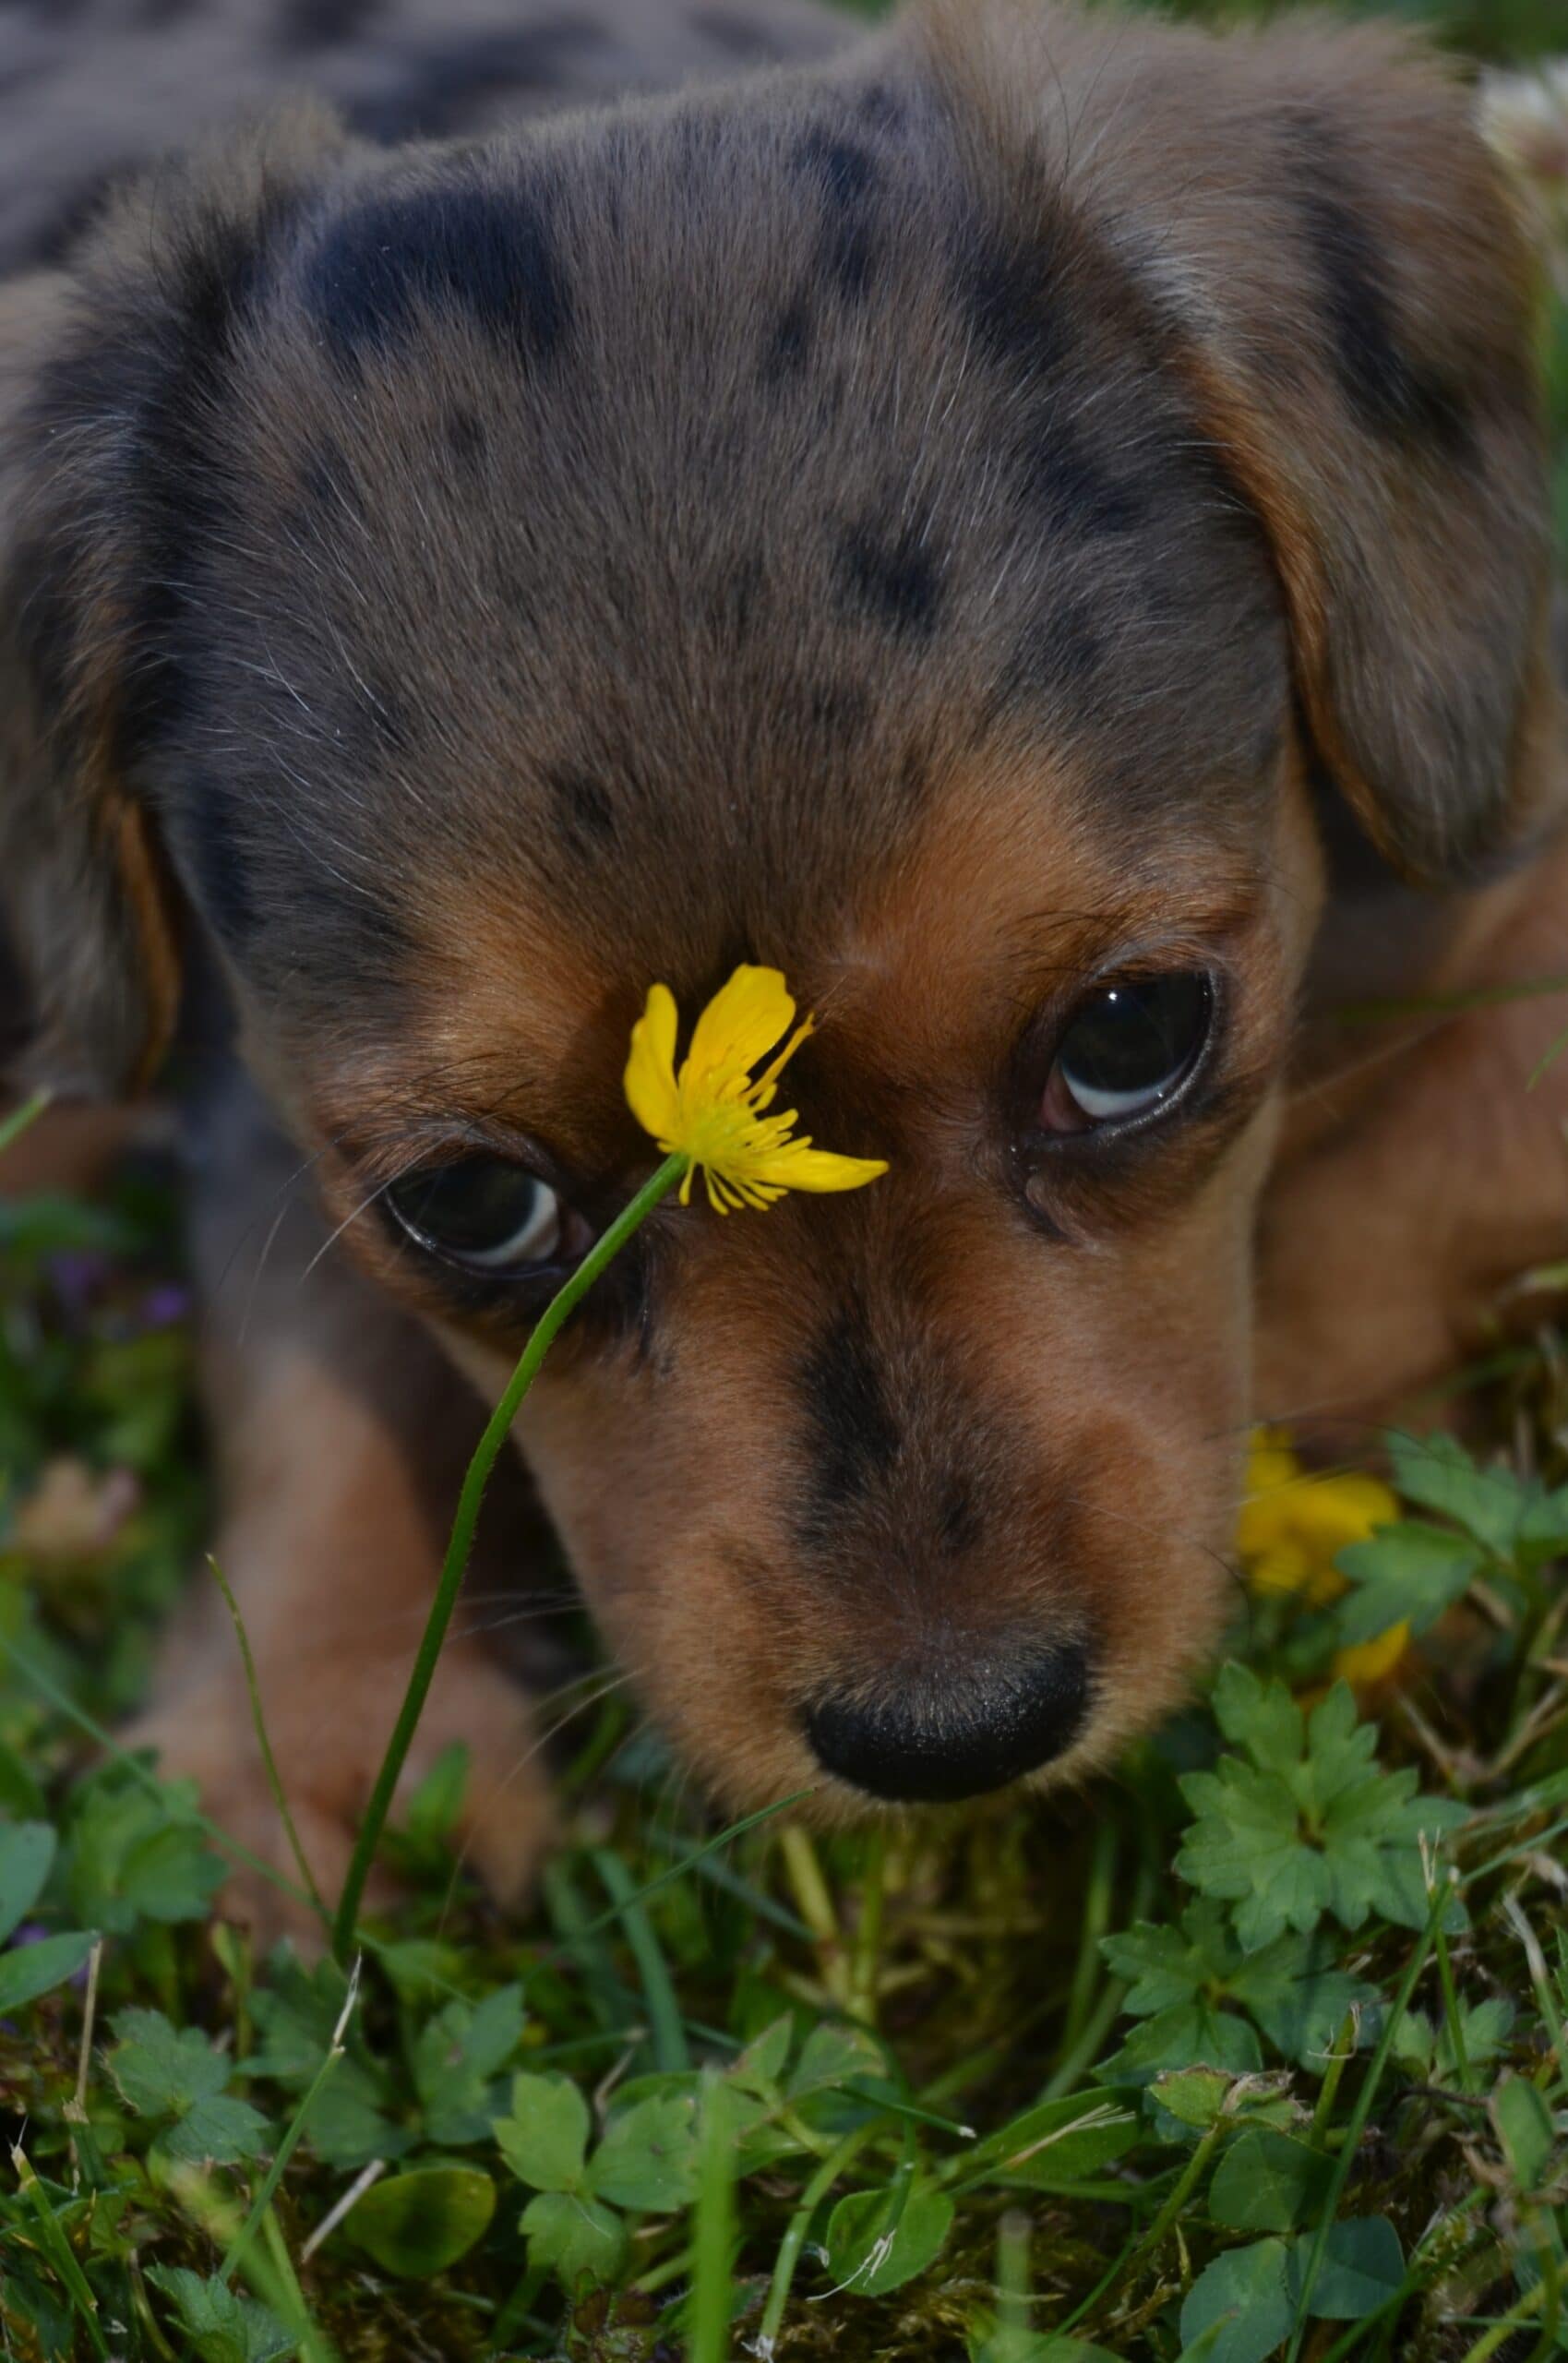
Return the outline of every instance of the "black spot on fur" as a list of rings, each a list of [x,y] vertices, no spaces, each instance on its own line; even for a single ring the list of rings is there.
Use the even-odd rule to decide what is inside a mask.
[[[861,92],[856,102],[855,113],[860,120],[880,130],[892,131],[903,128],[906,112],[903,101],[884,83],[873,83]]]
[[[938,1541],[944,1554],[960,1556],[976,1545],[983,1529],[984,1518],[971,1482],[956,1473],[949,1479],[942,1493],[938,1514]]]
[[[341,45],[370,31],[383,13],[384,0],[283,0],[275,27],[277,46],[287,54],[311,52]]]
[[[845,539],[839,555],[843,585],[854,606],[901,638],[924,641],[931,638],[940,618],[943,594],[942,572],[923,544],[922,536],[911,526],[904,529],[895,542],[887,544],[868,527],[857,528]]]
[[[814,688],[809,698],[809,717],[813,738],[820,743],[839,747],[864,735],[871,716],[871,701],[868,691],[857,684],[828,683]]]
[[[1032,381],[1048,378],[1059,368],[1071,348],[1062,306],[1050,285],[1051,255],[1048,242],[1024,249],[987,238],[966,242],[958,264],[959,292],[981,351],[996,363]]]
[[[461,407],[448,411],[442,422],[443,438],[447,450],[461,470],[470,471],[482,464],[489,447],[488,430],[482,419],[471,409]]]
[[[821,190],[825,219],[818,266],[846,301],[855,302],[865,296],[875,254],[868,204],[878,180],[878,163],[863,146],[817,126],[804,135],[796,149],[796,162]]]
[[[563,15],[509,30],[399,46],[393,52],[388,87],[345,102],[345,112],[354,131],[389,146],[409,139],[438,138],[468,129],[475,106],[511,94],[545,94],[561,88],[576,60],[604,42],[604,30],[581,15]]]
[[[1026,691],[1079,691],[1089,688],[1099,679],[1106,654],[1104,636],[1086,600],[1070,597],[1057,600],[1033,620],[1022,637],[1010,674],[1010,685]]]
[[[547,363],[569,331],[571,300],[543,201],[536,192],[489,188],[472,182],[375,197],[345,212],[329,229],[305,265],[305,294],[339,365],[353,373],[366,354],[383,352],[408,332],[415,306],[460,308],[527,366]]]
[[[809,306],[804,297],[797,297],[784,308],[766,343],[761,372],[764,383],[772,385],[802,376],[812,339],[813,323]]]
[[[1146,521],[1151,501],[1146,488],[1115,468],[1109,459],[1094,449],[1084,431],[1044,409],[1032,430],[1021,436],[1017,457],[1026,497],[1047,511],[1055,528],[1091,538],[1131,533]]]
[[[545,782],[554,801],[558,823],[569,846],[585,855],[612,843],[618,833],[613,799],[603,785],[587,773],[569,766],[549,771]]]
[[[1473,455],[1473,409],[1465,390],[1444,373],[1423,363],[1404,342],[1389,262],[1376,234],[1370,204],[1356,193],[1331,128],[1310,115],[1292,126],[1293,170],[1285,175],[1315,261],[1331,336],[1335,370],[1347,401],[1364,426],[1385,439],[1426,441],[1453,462]]]
[[[807,1413],[814,1526],[831,1521],[832,1516],[860,1499],[897,1458],[902,1442],[899,1426],[887,1402],[882,1382],[863,1322],[847,1312],[828,1329],[800,1367],[796,1383]]]

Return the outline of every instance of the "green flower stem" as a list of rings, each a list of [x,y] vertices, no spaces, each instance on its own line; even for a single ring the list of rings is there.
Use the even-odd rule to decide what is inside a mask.
[[[466,1570],[486,1486],[520,1409],[555,1338],[571,1313],[647,1217],[685,1176],[689,1160],[680,1153],[665,1159],[592,1247],[540,1317],[468,1467],[436,1593],[413,1673],[359,1831],[335,1918],[333,1952],[343,1965],[353,1949],[361,1902],[400,1777],[414,1737]]]

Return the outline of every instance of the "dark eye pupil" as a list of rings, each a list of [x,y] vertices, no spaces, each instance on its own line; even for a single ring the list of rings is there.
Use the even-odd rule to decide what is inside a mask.
[[[520,1260],[546,1260],[558,1236],[555,1194],[533,1174],[501,1159],[473,1158],[449,1165],[422,1169],[392,1184],[387,1194],[396,1215],[421,1240],[454,1257],[474,1260],[502,1256],[514,1248]]]
[[[1061,1043],[1058,1063],[1069,1088],[1089,1114],[1105,1117],[1133,1112],[1158,1100],[1185,1076],[1205,1038],[1210,1018],[1211,988],[1202,974],[1184,974],[1140,980],[1122,980],[1100,992],[1077,1014]]]

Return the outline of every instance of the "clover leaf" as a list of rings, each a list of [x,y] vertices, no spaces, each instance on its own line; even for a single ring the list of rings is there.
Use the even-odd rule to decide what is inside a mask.
[[[1460,2078],[1459,2050],[1446,2015],[1434,2022],[1421,2011],[1406,2009],[1397,2023],[1393,2035],[1393,2055],[1414,2080],[1431,2084],[1454,2086]],[[1459,2005],[1459,2029],[1465,2063],[1472,2069],[1493,2063],[1504,2053],[1515,2015],[1513,2004],[1502,1997],[1490,1997],[1474,2005]]]
[[[269,2145],[267,2120],[248,2104],[226,2094],[233,2066],[197,2029],[175,2030],[161,2011],[128,2008],[115,2021],[116,2044],[109,2056],[109,2068],[123,2099],[138,2116],[162,2124],[153,2150],[164,2163],[232,2164],[259,2155]]]
[[[176,2310],[180,2326],[201,2363],[273,2363],[294,2352],[298,2340],[265,2306],[235,2295],[219,2276],[206,2278],[186,2268],[151,2265],[146,2278],[165,2294]]]
[[[928,2184],[913,2186],[898,2181],[883,2190],[847,2194],[834,2205],[826,2231],[828,2269],[837,2288],[867,2298],[885,2296],[928,2270],[946,2245],[954,2219],[954,2202],[945,2192]]]
[[[1291,2239],[1274,2237],[1222,2253],[1208,2265],[1189,2292],[1179,2314],[1183,2350],[1194,2350],[1207,2333],[1214,2342],[1200,2348],[1206,2363],[1266,2363],[1287,2337],[1301,2304],[1311,2244],[1309,2235]],[[1340,2221],[1331,2226],[1305,2309],[1319,2320],[1360,2321],[1378,2311],[1401,2286],[1405,2261],[1396,2232],[1385,2217],[1370,2217]]]
[[[111,1934],[127,1934],[143,1919],[171,1924],[203,1918],[226,1871],[221,1858],[209,1846],[197,1817],[196,1790],[189,1782],[163,1783],[134,1778],[125,1767],[114,1766],[85,1785],[75,1798],[62,1858],[63,1885],[75,1918]]]
[[[500,2098],[492,2081],[516,2052],[525,2021],[521,1987],[514,1985],[498,1989],[475,2006],[457,1999],[439,2010],[422,2030],[413,2048],[413,2078],[425,2114],[425,2130],[431,2141],[447,2148],[482,2140],[495,2117]]]
[[[614,2279],[624,2262],[628,2240],[623,2221],[612,2209],[577,2193],[547,2191],[539,2193],[524,2211],[520,2225],[528,2241],[531,2268],[553,2270],[569,2289],[586,2274],[601,2284]]]
[[[1291,1928],[1305,1936],[1328,1913],[1350,1930],[1361,1927],[1375,1905],[1384,1916],[1408,1927],[1424,1926],[1429,1911],[1419,1845],[1466,1818],[1464,1806],[1418,1794],[1414,1770],[1388,1771],[1375,1765],[1376,1726],[1358,1723],[1353,1694],[1343,1682],[1306,1718],[1282,1682],[1268,1682],[1233,1662],[1222,1670],[1214,1701],[1221,1729],[1238,1752],[1222,1757],[1215,1769],[1187,1774],[1179,1785],[1195,1817],[1177,1862],[1178,1872],[1204,1894],[1232,1902],[1234,1925],[1244,1951],[1257,1951]]]
[[[1366,2008],[1376,1998],[1376,1987],[1339,1967],[1339,1948],[1330,1930],[1321,1929],[1307,1937],[1288,1933],[1245,1957],[1229,1978],[1228,1992],[1251,2014],[1275,2049],[1299,2066],[1322,2073],[1329,2052],[1351,2011]]]
[[[591,2128],[588,2105],[580,2089],[563,2076],[521,2073],[513,2079],[511,2115],[496,2120],[493,2129],[501,2152],[519,2179],[542,2191],[562,2193],[581,2188]]]
[[[1325,1929],[1306,1937],[1287,1932],[1257,1951],[1245,1953],[1217,1901],[1203,1899],[1191,1905],[1175,1925],[1143,1924],[1102,1941],[1102,1952],[1115,1973],[1130,1983],[1122,2009],[1149,2022],[1133,2034],[1112,2064],[1116,2071],[1141,2082],[1155,2072],[1205,2064],[1244,2073],[1263,2064],[1244,2022],[1219,2006],[1227,2002],[1241,2006],[1276,2051],[1302,2067],[1320,2069],[1348,2012],[1373,2000],[1376,1989],[1337,1967],[1334,1940]]]
[[[496,2187],[488,2175],[472,2167],[445,2164],[417,2168],[377,2182],[357,2201],[347,2220],[346,2232],[383,2270],[403,2278],[429,2280],[448,2271],[476,2246],[489,2227],[497,2203]]]
[[[303,2093],[313,2082],[332,2044],[349,1986],[341,1970],[329,1960],[307,1971],[281,1948],[272,1956],[270,1985],[256,1991],[251,2003],[260,2042],[244,2064],[248,2076],[271,2080],[291,2093]],[[412,2148],[414,2135],[391,2118],[392,2094],[387,2073],[366,2050],[356,2022],[344,2033],[346,2054],[312,2105],[306,2139],[322,2164],[352,2172],[376,2159],[393,2160]]]
[[[594,2195],[616,2205],[644,2213],[670,2213],[692,2202],[696,2196],[698,2147],[696,2095],[692,2091],[651,2093],[613,2119],[593,2156],[589,2177]]]

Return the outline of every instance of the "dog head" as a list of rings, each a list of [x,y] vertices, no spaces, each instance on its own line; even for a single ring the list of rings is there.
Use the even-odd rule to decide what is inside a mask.
[[[39,1002],[42,1069],[117,1086],[157,1062],[193,930],[218,947],[254,1063],[309,1151],[349,1246],[431,1319],[493,1394],[544,1301],[649,1167],[619,1085],[630,1025],[655,978],[691,1013],[742,958],[778,965],[819,1023],[791,1074],[807,1130],[891,1171],[863,1193],[731,1217],[665,1205],[574,1320],[524,1410],[521,1436],[598,1615],[688,1761],[736,1800],[827,1781],[830,1796],[946,1797],[1094,1763],[1174,1696],[1216,1625],[1247,1406],[1251,1230],[1323,880],[1308,784],[1328,776],[1382,852],[1430,883],[1462,883],[1538,827],[1547,561],[1528,271],[1506,199],[1446,77],[1382,33],[1312,30],[1224,43],[1104,15],[952,5],[925,12],[830,69],[548,125],[489,144],[377,154],[309,115],[265,127],[119,204],[69,277],[46,282],[10,486],[6,890]]]

